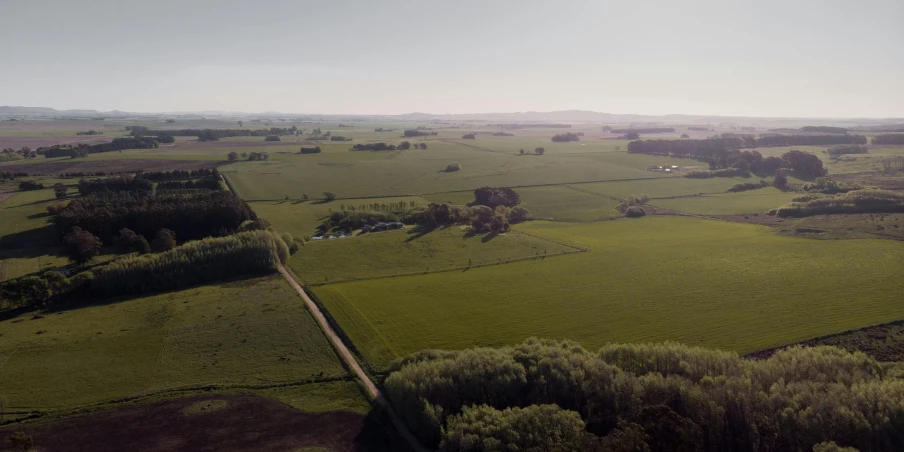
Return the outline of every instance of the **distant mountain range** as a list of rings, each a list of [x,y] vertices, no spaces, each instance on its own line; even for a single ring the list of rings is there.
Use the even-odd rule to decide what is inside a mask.
[[[863,126],[885,124],[904,124],[904,118],[775,118],[705,115],[684,115],[680,114],[660,115],[617,114],[580,110],[569,110],[545,112],[479,113],[465,114],[434,114],[417,112],[398,115],[359,115],[353,114],[339,115],[307,114],[276,112],[266,112],[256,113],[221,111],[193,111],[146,113],[132,113],[115,110],[107,112],[92,110],[59,110],[43,107],[0,106],[0,118],[92,118],[185,117],[225,117],[236,118],[275,117],[317,119],[343,119],[352,121],[385,120],[414,121],[453,121],[457,122],[484,121],[505,123],[536,122],[589,123],[612,124],[619,123],[642,124],[721,124],[754,125],[762,127],[801,125],[820,125]]]

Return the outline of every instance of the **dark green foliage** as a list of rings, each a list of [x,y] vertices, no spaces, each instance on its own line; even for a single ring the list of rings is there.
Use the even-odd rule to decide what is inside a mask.
[[[252,152],[248,155],[247,160],[250,161],[269,161],[269,154],[266,152]]]
[[[904,133],[899,133],[895,134],[884,134],[876,136],[871,139],[871,144],[878,145],[904,144]]]
[[[199,189],[216,190],[220,190],[221,188],[219,181],[215,178],[204,178],[206,179],[181,181],[167,181],[158,183],[156,187],[157,190],[194,190]]]
[[[625,133],[623,136],[619,137],[622,139],[631,140],[636,140],[640,138],[640,134],[637,132],[633,131]]]
[[[783,167],[788,169],[797,174],[807,177],[818,177],[827,175],[828,171],[824,168],[821,160],[815,155],[806,153],[796,150],[792,150],[782,155]]]
[[[805,126],[800,129],[804,132],[819,133],[846,134],[849,131],[845,128],[840,127],[822,126]]]
[[[330,192],[323,192],[324,200],[328,202],[336,199],[336,195],[334,193]]]
[[[713,178],[713,171],[704,171],[696,170],[694,171],[690,171],[683,176],[687,178],[700,179],[706,179]]]
[[[76,133],[76,135],[81,136],[83,135],[88,136],[99,135],[103,135],[103,132],[98,132],[94,130],[91,130],[87,131],[81,131]]]
[[[393,151],[399,149],[394,145],[389,145],[383,142],[376,143],[358,144],[353,145],[352,150],[355,151]]]
[[[140,254],[147,254],[151,252],[151,248],[146,238],[127,228],[124,228],[119,231],[119,235],[116,241],[121,248],[121,252],[126,253],[137,252]]]
[[[257,218],[246,222],[239,228],[239,232],[253,231],[258,230],[268,230],[272,228],[270,222],[262,218]]]
[[[469,139],[471,140],[476,139],[476,134],[474,133],[470,133],[462,135],[462,139]]]
[[[535,150],[535,154],[538,155],[544,155],[545,153],[545,148],[543,147],[537,147]]]
[[[45,188],[43,184],[38,182],[30,181],[23,181],[18,185],[19,190],[25,191],[38,190]]]
[[[580,141],[579,135],[570,132],[566,132],[566,133],[554,135],[551,139],[552,142],[561,142]]]
[[[755,183],[743,183],[734,185],[727,190],[729,192],[740,192],[759,189],[770,186],[770,184],[764,180],[760,180],[759,182]]]
[[[502,205],[509,207],[513,207],[521,203],[520,197],[513,189],[502,187],[497,188],[489,187],[482,187],[474,190],[475,201],[470,205],[481,205],[493,208]]]
[[[802,451],[828,440],[873,451],[897,450],[904,430],[904,418],[900,411],[904,398],[901,381],[886,376],[883,366],[861,353],[850,353],[833,347],[789,348],[761,361],[745,360],[735,354],[673,344],[614,344],[592,353],[571,342],[530,339],[521,344],[506,348],[453,351],[424,351],[394,363],[384,384],[391,405],[428,447],[456,445],[491,444],[504,434],[510,444],[523,440],[572,437],[562,434],[563,419],[583,420],[584,430],[597,436],[596,443],[582,437],[580,450],[725,451]],[[534,407],[529,422],[515,422],[513,410]],[[555,403],[559,408],[542,408]]]
[[[373,225],[382,222],[391,222],[398,221],[398,216],[391,212],[355,211],[341,211],[330,214],[330,224],[342,230],[347,230],[358,229],[365,225]]]
[[[497,132],[493,133],[493,136],[514,136],[514,134],[505,132]]]
[[[78,190],[80,194],[85,195],[95,194],[107,192],[126,191],[141,192],[150,192],[153,188],[153,182],[140,176],[131,177],[127,175],[123,176],[104,179],[97,178],[91,180],[85,179],[81,179],[78,184]]]
[[[157,171],[159,172],[143,172],[139,174],[142,178],[153,181],[161,181],[180,180],[195,179],[205,177],[211,177],[218,179],[219,175],[216,169],[212,168],[207,169],[187,170]]]
[[[739,168],[729,168],[725,169],[719,170],[712,172],[713,177],[750,177],[750,173],[746,170]]]
[[[867,143],[866,137],[862,135],[832,134],[830,135],[772,135],[762,136],[756,140],[756,147],[806,146],[846,144],[852,145],[857,144],[861,145]]]
[[[633,132],[640,134],[659,133],[668,133],[675,132],[675,129],[670,127],[662,127],[658,128],[643,128],[621,129],[612,129],[610,133],[616,133],[625,134]]]
[[[233,151],[227,154],[228,161],[237,161],[239,157],[238,153],[234,151]]]
[[[831,194],[846,193],[850,191],[863,189],[861,186],[854,184],[846,184],[837,182],[832,180],[827,177],[819,177],[814,182],[805,184],[803,185],[802,189],[808,192],[815,192],[827,194]]]
[[[411,149],[411,143],[407,141],[403,141],[398,145],[398,149],[401,150],[407,150]]]
[[[646,214],[645,210],[641,207],[637,206],[631,206],[626,209],[624,213],[626,217],[631,218],[637,218],[645,216]]]
[[[172,250],[177,246],[176,234],[172,231],[164,228],[157,232],[152,243],[152,250],[156,253],[160,253]]]
[[[243,222],[257,218],[248,205],[230,192],[218,191],[200,194],[154,196],[125,194],[110,196],[91,196],[73,200],[53,219],[60,237],[76,226],[86,230],[105,240],[112,240],[122,228],[128,228],[145,237],[153,237],[160,230],[165,228],[173,231],[183,240],[193,240],[211,236],[220,236],[236,231]]]
[[[62,241],[68,256],[71,261],[81,265],[87,262],[92,258],[100,254],[101,248],[103,244],[99,238],[89,232],[77,227],[73,227],[70,232],[63,236]]]
[[[827,154],[833,157],[846,154],[865,154],[869,152],[866,146],[848,145],[837,145],[831,147],[826,150]]]
[[[55,195],[57,199],[62,199],[66,197],[67,196],[68,188],[67,186],[61,183],[56,183],[53,187]]]
[[[311,148],[305,147],[301,147],[299,153],[302,154],[312,154],[321,153],[321,149],[318,145],[317,147],[309,147]]]
[[[268,274],[277,271],[279,264],[285,262],[289,254],[287,246],[277,234],[270,231],[251,231],[218,238],[210,238],[191,242],[162,253],[131,257],[116,261],[97,270],[90,284],[91,292],[99,296],[109,296],[144,293],[169,290],[217,281],[236,276]]]
[[[450,164],[442,171],[445,172],[456,172],[461,170],[461,165],[456,163],[454,164]]]
[[[437,135],[437,132],[429,132],[421,130],[409,129],[404,131],[404,137],[415,137],[424,136]],[[376,131],[380,131],[382,130],[378,130]]]
[[[174,137],[170,135],[160,135],[156,137],[157,141],[161,144],[170,144],[175,143],[175,137]]]
[[[280,137],[276,135],[267,135],[264,139],[265,142],[277,142],[281,141]]]
[[[645,210],[640,206],[649,202],[650,198],[645,194],[638,196],[630,195],[625,198],[616,206],[616,210],[624,214],[630,218],[635,218],[645,216],[646,214]]]
[[[777,170],[775,173],[773,184],[776,187],[782,190],[786,189],[788,181],[787,178],[787,174],[782,170]]]
[[[149,137],[122,137],[115,138],[109,143],[104,143],[92,145],[88,145],[83,143],[75,146],[69,145],[58,145],[36,149],[38,154],[42,154],[49,158],[56,157],[66,157],[85,156],[89,154],[118,151],[128,149],[151,149],[159,147],[159,143],[155,138]]]
[[[873,189],[862,189],[832,196],[828,195],[822,196],[811,196],[768,211],[769,215],[776,215],[782,217],[803,217],[826,214],[861,213],[899,213],[904,212],[904,194],[892,191]]]
[[[192,136],[197,137],[202,141],[217,141],[221,138],[254,136],[258,137],[277,136],[294,135],[297,127],[284,128],[272,127],[268,129],[190,129],[168,130],[151,130],[145,127],[132,126],[131,133],[134,136],[159,136],[163,135],[174,136]]]
[[[353,138],[335,135],[332,135],[331,137],[330,135],[330,141],[351,141],[352,139]]]

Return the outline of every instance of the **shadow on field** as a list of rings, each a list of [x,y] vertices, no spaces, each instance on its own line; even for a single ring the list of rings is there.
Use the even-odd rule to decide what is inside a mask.
[[[497,232],[481,233],[470,228],[463,238],[471,238],[481,236],[481,243],[487,243],[495,238],[500,234]]]
[[[423,225],[418,225],[407,232],[410,236],[405,240],[405,244],[421,238],[426,235],[433,231],[435,229]]]
[[[373,409],[368,415],[339,411],[308,413],[298,410],[279,401],[254,395],[212,394],[122,407],[46,422],[3,428],[0,432],[0,440],[15,431],[23,431],[32,437],[37,450],[66,451],[206,451],[318,450],[323,449],[336,452],[383,451],[409,450],[397,436],[383,413]]]
[[[55,227],[48,225],[43,227],[8,234],[0,238],[0,259],[13,258],[33,258],[48,255],[62,255],[59,244],[57,240]]]

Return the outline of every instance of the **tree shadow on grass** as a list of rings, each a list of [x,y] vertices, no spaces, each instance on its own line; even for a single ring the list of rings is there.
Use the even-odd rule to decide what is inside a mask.
[[[421,238],[434,230],[435,228],[430,227],[423,225],[418,225],[406,232],[410,236],[405,240],[405,244]]]

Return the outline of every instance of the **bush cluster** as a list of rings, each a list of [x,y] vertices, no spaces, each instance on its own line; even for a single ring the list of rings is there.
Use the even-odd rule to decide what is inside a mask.
[[[832,196],[815,196],[804,198],[794,198],[802,201],[795,200],[790,203],[769,211],[768,214],[783,217],[804,217],[823,214],[868,213],[904,213],[904,194],[891,191],[875,189],[862,189]]]

